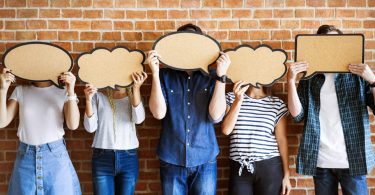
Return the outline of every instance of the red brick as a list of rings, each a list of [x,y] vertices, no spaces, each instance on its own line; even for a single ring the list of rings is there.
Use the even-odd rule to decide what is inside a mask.
[[[227,9],[215,9],[211,11],[212,18],[231,18],[231,10]]]
[[[293,18],[294,16],[294,11],[291,9],[275,9],[274,12],[274,18]]]
[[[36,33],[33,31],[17,31],[16,34],[16,40],[35,40],[36,38]]]
[[[257,20],[240,20],[240,24],[239,24],[241,29],[254,29],[259,27],[258,22]]]
[[[16,11],[13,9],[1,9],[0,12],[0,18],[15,18],[16,16]]]
[[[173,21],[156,21],[156,30],[174,30],[176,29],[175,22]]]
[[[282,7],[284,4],[284,0],[265,0],[265,7]]]
[[[58,34],[58,39],[63,41],[72,40],[78,40],[78,32],[76,31],[60,31]]]
[[[329,0],[327,1],[328,7],[345,7],[346,5],[346,0]]]
[[[185,1],[181,1],[181,7],[184,8],[196,8],[200,7],[200,0],[183,0]]]
[[[71,20],[70,23],[70,27],[71,29],[82,30],[86,30],[91,29],[91,22],[89,21],[73,20]]]
[[[233,16],[231,17],[236,18],[250,18],[252,13],[251,10],[247,9],[240,9],[242,10],[235,9],[237,10],[232,10]]]
[[[14,40],[15,36],[15,33],[13,32],[1,32],[0,30],[0,40]]]
[[[319,20],[302,20],[301,23],[301,28],[304,29],[318,29],[318,28],[321,24]]]
[[[349,17],[354,18],[355,16],[355,9],[337,9],[336,12],[336,17],[341,18],[347,18]]]
[[[102,35],[102,40],[106,40],[117,41],[121,40],[121,33],[119,32],[104,32]]]
[[[365,7],[366,5],[366,0],[348,0],[348,7]]]
[[[203,2],[203,7],[221,7],[222,3],[221,4],[221,0],[202,0]]]
[[[363,23],[363,27],[366,28],[375,28],[375,20],[365,20]]]
[[[27,20],[26,23],[26,28],[29,29],[43,29],[47,28],[47,22],[44,20]]]
[[[207,29],[217,29],[217,25],[218,26],[216,21],[208,20],[199,20],[197,24],[199,27],[206,30]]]
[[[143,35],[143,40],[155,40],[163,35],[163,33],[159,32],[144,32]]]
[[[155,30],[155,22],[151,21],[136,21],[135,24],[135,28],[138,30]]]
[[[239,8],[243,7],[243,1],[235,0],[224,0],[224,7],[227,8]]]
[[[40,31],[38,32],[37,33],[37,40],[56,40],[57,38],[57,32],[55,31]]]
[[[148,10],[147,13],[147,18],[152,19],[166,19],[167,17],[167,11],[165,10]]]
[[[260,28],[268,28],[266,29],[271,28],[279,28],[279,21],[277,20],[261,20],[260,23]]]
[[[72,7],[91,7],[92,5],[92,0],[71,0],[71,3]]]
[[[26,0],[6,0],[5,3],[6,6],[9,7],[26,7]]]
[[[264,0],[247,0],[245,6],[248,7],[252,7],[250,8],[255,7],[264,7]]]
[[[276,40],[287,40],[291,39],[291,32],[288,30],[275,30],[271,32],[271,39]]]
[[[315,14],[316,18],[330,18],[334,17],[335,11],[334,13],[334,9],[316,9]]]
[[[5,21],[5,29],[13,30],[18,29],[25,29],[26,26],[25,21]]]
[[[142,33],[140,32],[124,32],[123,34],[124,40],[131,41],[138,41],[142,40]]]
[[[266,10],[262,10],[258,9],[259,10],[255,10],[254,13],[254,18],[272,18],[272,10],[270,9]]]
[[[188,16],[188,11],[184,10],[169,10],[168,13],[168,18],[171,19],[176,19],[187,18]]]
[[[313,18],[314,16],[314,9],[296,9],[295,12],[295,17],[298,18]]]
[[[230,31],[229,34],[229,39],[232,40],[245,40],[249,39],[249,32],[247,31]]]
[[[96,0],[94,1],[93,2],[93,7],[98,8],[108,8],[113,7],[113,0]]]
[[[324,7],[326,2],[326,0],[306,0],[306,5],[309,7]]]
[[[83,15],[84,18],[102,18],[103,16],[103,11],[101,10],[84,10]]]
[[[145,11],[139,11],[130,10],[126,11],[126,18],[131,19],[136,19],[134,18],[141,19],[146,18],[146,16],[147,12]]]
[[[62,14],[62,17],[65,18],[81,18],[82,16],[82,10],[76,9],[63,9],[61,10]]]
[[[112,21],[92,21],[92,25],[91,28],[96,30],[97,29],[102,30],[106,29],[107,30],[111,30],[112,28]]]
[[[131,30],[135,27],[133,27],[133,23],[129,21],[114,21],[114,30]]]
[[[157,7],[157,0],[137,0],[137,7],[140,8],[152,8]]]
[[[51,29],[67,29],[69,28],[69,24],[68,21],[62,20],[49,20],[48,23],[48,28]]]
[[[366,10],[360,9],[362,10],[357,10],[356,13],[356,18],[375,18],[375,10],[371,9],[370,10]]]
[[[301,7],[305,6],[305,1],[301,0],[286,0],[285,2],[287,7]]]
[[[54,1],[50,1],[51,5],[51,7],[70,7],[70,0],[52,0]]]
[[[239,22],[235,20],[230,20],[226,21],[219,21],[219,28],[222,29],[232,29],[239,28]]]
[[[178,0],[159,0],[159,7],[162,8],[175,8],[180,7],[180,1]]]
[[[60,16],[60,10],[58,9],[40,9],[39,12],[39,17],[42,18],[59,18]]]
[[[28,6],[31,7],[44,7],[48,6],[48,0],[28,0],[27,3],[28,1]]]
[[[17,10],[17,17],[20,18],[34,18],[38,17],[38,10],[36,9],[21,9]]]
[[[192,10],[191,13],[191,18],[194,19],[206,18],[210,18],[211,14],[210,16],[210,10]]]
[[[115,7],[118,8],[132,8],[136,7],[136,0],[115,0]]]
[[[257,30],[253,31],[249,31],[250,39],[253,40],[261,40],[270,39],[270,32],[266,30]]]
[[[296,29],[300,28],[300,21],[298,20],[281,20],[281,26],[279,26],[283,29]]]

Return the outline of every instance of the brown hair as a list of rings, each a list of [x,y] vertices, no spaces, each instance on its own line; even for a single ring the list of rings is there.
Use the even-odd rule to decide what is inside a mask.
[[[187,24],[186,24],[182,26],[181,26],[176,30],[179,31],[192,31],[200,34],[204,34],[203,33],[200,27],[197,26],[193,24],[189,23]]]
[[[323,25],[319,27],[317,33],[318,34],[328,34],[330,32],[334,32],[332,31],[339,33],[337,34],[342,34],[344,33],[333,25]]]

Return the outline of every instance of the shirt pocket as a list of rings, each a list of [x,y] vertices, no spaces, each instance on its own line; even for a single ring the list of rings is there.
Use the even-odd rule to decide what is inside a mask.
[[[176,110],[180,110],[183,104],[183,97],[182,90],[178,89],[174,89],[171,88],[167,89],[168,99],[168,104],[171,109]]]

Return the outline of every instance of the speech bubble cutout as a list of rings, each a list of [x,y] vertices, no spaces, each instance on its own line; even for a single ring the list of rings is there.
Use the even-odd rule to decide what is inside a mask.
[[[232,82],[243,81],[247,84],[257,87],[260,85],[267,86],[271,85],[276,81],[281,78],[285,75],[287,69],[285,63],[287,59],[287,55],[284,50],[278,49],[273,50],[270,46],[264,45],[260,45],[254,49],[248,45],[241,45],[233,49],[223,51],[228,54],[231,60],[231,64],[227,72],[227,76],[231,79]]]
[[[25,43],[19,44],[11,48],[4,54],[3,58],[3,62],[4,66],[12,70],[12,73],[19,78],[31,81],[51,81],[57,86],[61,88],[58,81],[58,77],[61,73],[72,70],[73,65],[73,61],[71,57],[67,51],[60,47],[56,45],[50,43],[40,42],[29,42]]]
[[[327,73],[332,72],[336,73],[345,72],[349,72],[348,67],[350,63],[364,63],[364,36],[361,34],[345,34],[341,35],[335,34],[319,35],[315,35],[309,34],[307,35],[297,35],[295,43],[295,61],[306,61],[309,63],[309,67],[306,73],[302,79],[308,79],[312,77],[317,73]]]
[[[220,45],[216,40],[209,36],[192,32],[175,32],[168,34],[161,37],[153,44],[153,50],[156,50],[160,56],[160,61],[167,66],[175,69],[182,70],[195,70],[199,69],[208,74],[208,66],[213,64],[218,58],[220,54],[221,49]]]
[[[109,87],[114,89],[117,87],[126,87],[130,86],[134,82],[131,76],[133,72],[143,71],[144,69],[143,63],[145,59],[145,55],[142,51],[138,50],[130,50],[125,47],[120,46],[109,50],[105,48],[96,48],[88,53],[84,53],[79,56],[77,60],[78,68],[79,66],[78,75],[79,79],[86,83],[89,83],[100,89]]]

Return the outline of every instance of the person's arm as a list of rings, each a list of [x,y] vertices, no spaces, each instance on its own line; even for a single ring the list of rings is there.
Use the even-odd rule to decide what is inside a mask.
[[[97,122],[98,121],[97,114],[97,108],[95,103],[93,103],[93,97],[97,92],[97,88],[90,84],[86,84],[84,91],[85,95],[85,111],[83,124],[86,131],[91,133],[95,131],[96,131],[98,125]]]
[[[296,84],[295,86],[297,75],[300,73],[307,70],[308,66],[308,63],[304,62],[297,62],[293,63],[290,63],[289,65],[287,77],[288,95],[288,106],[290,114],[295,118],[295,117],[299,116],[303,112],[303,108],[298,94],[297,91]]]
[[[211,99],[209,106],[209,113],[212,120],[216,123],[220,122],[223,117],[225,113],[226,108],[225,97],[225,83],[219,82],[221,81],[216,81],[212,98]],[[217,76],[222,77],[220,76],[226,75],[227,69],[228,69],[231,62],[229,57],[228,54],[221,52],[221,55],[217,61],[217,68],[216,72]]]
[[[80,116],[79,109],[77,103],[77,98],[74,89],[76,78],[71,72],[65,72],[60,76],[60,80],[65,84],[67,90],[68,100],[65,102],[64,107],[64,114],[66,122],[67,127],[71,130],[74,130],[78,128],[79,124]]]
[[[233,90],[235,97],[235,99],[231,106],[227,105],[226,114],[226,116],[225,116],[221,127],[222,129],[223,134],[228,135],[232,132],[237,121],[239,112],[240,112],[240,108],[243,101],[243,95],[247,90],[249,87],[249,85],[245,87],[241,88],[243,83],[242,81],[235,83],[234,86]]]
[[[4,68],[1,73],[0,76],[0,128],[3,128],[7,126],[15,117],[18,111],[18,103],[16,100],[12,99],[8,101],[7,100],[6,98],[8,90],[10,86],[10,84],[15,82],[15,76],[10,73],[10,69]]]
[[[288,145],[286,133],[287,125],[287,118],[284,114],[279,120],[275,128],[275,135],[282,161],[283,169],[284,174],[282,184],[282,194],[285,195],[289,194],[290,190],[291,190],[291,186],[289,178],[290,174],[289,169],[289,164]]]
[[[147,78],[147,73],[143,72],[138,73],[136,72],[132,74],[132,78],[134,82],[133,89],[133,96],[134,97],[130,98],[132,102],[132,118],[134,123],[138,124],[142,123],[145,119],[145,111],[141,100],[140,89],[142,85]]]
[[[348,66],[350,72],[357,75],[361,77],[370,84],[374,84],[375,82],[375,76],[373,72],[370,67],[366,64],[350,64],[349,67]],[[375,102],[375,89],[373,86],[371,89],[373,99],[374,100],[370,102]],[[374,108],[374,105],[370,105],[370,107]]]
[[[159,120],[164,118],[166,114],[167,109],[165,100],[161,87],[160,79],[159,74],[159,60],[158,58],[159,56],[156,51],[150,51],[147,60],[149,65],[152,73],[152,84],[150,97],[149,102],[149,107],[152,114],[154,118],[159,119]]]

